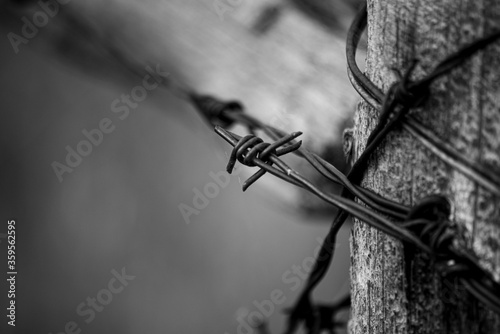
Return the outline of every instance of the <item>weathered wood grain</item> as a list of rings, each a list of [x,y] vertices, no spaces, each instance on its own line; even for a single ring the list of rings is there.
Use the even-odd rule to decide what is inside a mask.
[[[418,253],[410,264],[411,268],[410,277],[405,277],[403,248],[400,242],[357,221],[352,232],[351,244],[353,313],[350,328],[351,333],[498,333],[500,329],[500,317],[487,310],[459,287],[444,286],[430,259],[426,255]],[[419,78],[425,75],[442,59],[462,46],[500,27],[500,3],[493,1],[436,1],[418,0],[405,1],[393,0],[387,1],[371,0],[369,4],[369,43],[367,61],[368,76],[385,91],[395,79],[389,68],[393,67],[404,71],[413,58],[420,60],[413,77]],[[479,258],[482,266],[500,280],[500,200],[435,157],[408,134],[397,129],[387,140],[373,157],[362,184],[385,196],[412,205],[427,195],[437,193],[446,194],[454,204],[454,218],[461,228],[462,234],[458,238],[468,250]],[[430,99],[423,107],[413,112],[423,123],[465,155],[500,172],[500,82],[499,59],[500,43],[496,43],[469,60],[462,66],[432,85]],[[368,135],[377,122],[377,113],[361,102],[355,118],[356,155],[363,150]]]

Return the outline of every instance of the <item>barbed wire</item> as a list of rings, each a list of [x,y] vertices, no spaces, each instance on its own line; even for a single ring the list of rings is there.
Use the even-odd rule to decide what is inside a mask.
[[[188,86],[169,78],[163,85],[179,97],[190,102],[224,140],[233,147],[227,168],[229,174],[237,161],[248,166],[261,168],[243,183],[243,192],[263,175],[269,173],[299,187],[303,188],[339,209],[319,252],[305,285],[293,307],[286,310],[288,318],[285,334],[293,334],[303,322],[309,334],[319,333],[324,330],[334,333],[334,329],[342,324],[334,321],[336,314],[350,306],[350,296],[346,296],[336,303],[329,305],[312,303],[312,292],[324,277],[333,259],[337,234],[348,217],[352,216],[404,242],[405,253],[417,247],[433,258],[437,267],[446,279],[457,279],[474,296],[492,310],[500,314],[500,285],[478,264],[478,260],[453,242],[458,235],[457,225],[450,221],[451,203],[446,197],[439,195],[427,196],[411,207],[385,198],[366,188],[359,186],[367,168],[369,159],[391,131],[398,127],[408,132],[440,159],[495,195],[500,196],[500,175],[459,153],[450,145],[420,123],[409,111],[425,102],[430,93],[430,85],[436,80],[462,64],[467,59],[500,38],[500,31],[470,44],[444,59],[423,79],[412,81],[411,77],[418,60],[413,60],[404,74],[396,71],[397,81],[384,93],[360,71],[355,59],[356,52],[360,38],[367,24],[366,2],[354,19],[348,33],[346,46],[348,77],[354,88],[368,105],[379,111],[378,123],[369,136],[364,150],[346,175],[318,155],[303,147],[301,141],[295,141],[300,132],[289,134],[266,124],[246,113],[242,104],[237,101],[223,102],[212,96],[199,94]],[[340,195],[325,193],[293,169],[279,157],[291,152],[304,159],[325,178],[344,187]],[[237,124],[245,126],[250,135],[240,136],[225,129]],[[260,130],[274,142],[268,144],[256,134]],[[137,68],[131,62],[125,59],[124,63],[129,68]]]
[[[403,129],[413,135],[423,145],[442,160],[496,195],[500,195],[500,174],[478,164],[457,151],[450,145],[434,134],[412,115],[406,115],[401,124]],[[355,18],[348,32],[346,47],[347,69],[348,77],[353,87],[370,106],[377,110],[381,110],[385,95],[359,68],[356,62],[356,52],[360,38],[367,25],[366,3]],[[500,32],[496,32],[465,47],[445,59],[426,77],[414,83],[410,83],[409,87],[402,89],[402,98],[406,95],[411,99],[411,94],[428,94],[428,87],[433,81],[461,64],[476,52],[483,49],[499,38]]]
[[[416,247],[431,255],[445,278],[457,278],[469,292],[495,312],[500,313],[500,285],[478,264],[478,260],[452,242],[458,234],[457,225],[450,221],[451,204],[446,197],[439,195],[427,196],[411,207],[394,202],[358,185],[363,177],[371,154],[397,126],[401,126],[438,157],[496,195],[500,194],[500,176],[461,155],[420,123],[417,119],[408,114],[411,109],[424,103],[430,93],[430,85],[437,79],[448,73],[474,54],[499,38],[500,33],[496,33],[472,43],[441,61],[425,78],[413,82],[410,77],[418,61],[413,60],[405,73],[397,73],[398,79],[385,94],[361,72],[355,61],[357,45],[367,22],[366,4],[356,17],[349,31],[346,48],[349,78],[355,89],[368,104],[380,112],[377,125],[368,138],[366,148],[353,165],[349,173],[345,175],[316,154],[302,147],[302,142],[294,141],[301,133],[287,134],[246,114],[238,101],[223,102],[212,97],[190,93],[191,100],[211,124],[216,124],[215,131],[233,147],[227,169],[230,173],[236,161],[251,167],[261,168],[242,185],[245,190],[267,172],[307,190],[340,209],[326,237],[306,283],[295,305],[287,311],[288,319],[286,334],[294,333],[303,322],[309,333],[318,333],[322,330],[333,331],[334,307],[321,307],[312,303],[311,293],[326,274],[334,254],[336,236],[349,214],[386,233],[404,241],[405,248]],[[325,194],[282,160],[280,156],[292,152],[305,159],[324,177],[344,187],[341,195]],[[249,135],[242,137],[223,129],[238,123],[247,127]],[[268,144],[255,134],[257,130],[261,130],[275,142]],[[345,297],[341,306],[350,305],[350,297]],[[355,198],[361,200],[365,205],[356,202]]]
[[[411,209],[400,205],[395,206],[397,210],[392,216],[401,216],[400,212],[407,212],[403,223],[397,225],[365,207],[352,201],[343,201],[341,196],[325,194],[311,184],[278,157],[289,152],[296,151],[304,157],[308,157],[311,162],[322,174],[327,175],[338,183],[345,184],[337,178],[341,173],[318,156],[301,147],[301,142],[297,142],[278,150],[279,146],[292,142],[300,133],[285,135],[280,140],[273,144],[265,143],[254,135],[249,135],[243,138],[225,130],[221,126],[216,126],[215,131],[234,147],[228,167],[230,173],[236,159],[247,166],[259,166],[264,170],[286,181],[309,190],[328,202],[333,204],[374,227],[434,255],[436,261],[442,270],[445,276],[468,273],[463,282],[473,294],[493,309],[498,309],[499,301],[497,296],[490,299],[489,295],[498,296],[500,291],[498,285],[476,264],[476,260],[458,250],[453,248],[452,239],[457,235],[456,226],[446,221],[451,211],[451,205],[445,197],[436,195],[426,197]],[[342,225],[343,221],[337,219],[325,241],[308,281],[296,306],[289,322],[289,329],[285,333],[293,333],[299,316],[304,322],[309,321],[306,315],[314,313],[310,298],[310,293],[324,276],[333,255],[336,234]],[[268,126],[266,130],[274,136],[279,137],[278,130]],[[250,181],[254,182],[258,172],[243,184],[244,189],[248,188]],[[383,198],[372,193],[374,199],[380,203]],[[280,168],[274,168],[270,166],[269,162],[276,164]],[[353,188],[352,183],[346,180],[346,184]],[[390,206],[394,206],[394,202],[386,201]],[[276,154],[271,153],[271,149],[276,150]],[[322,162],[317,165],[318,160]],[[267,152],[262,151],[267,148]]]
[[[382,231],[404,242],[405,250],[415,247],[432,256],[437,267],[446,279],[459,279],[466,290],[492,310],[500,314],[500,285],[479,265],[478,260],[453,242],[458,234],[457,225],[450,221],[451,203],[446,197],[439,195],[427,196],[411,207],[387,199],[366,188],[359,186],[367,167],[370,156],[397,126],[409,133],[425,147],[443,161],[495,195],[500,197],[500,174],[479,164],[460,153],[422,124],[409,111],[425,102],[430,93],[432,83],[462,64],[473,55],[500,38],[499,31],[468,45],[444,59],[426,77],[412,82],[412,74],[418,62],[414,59],[404,73],[396,72],[398,79],[384,94],[358,67],[355,58],[359,40],[367,24],[366,2],[355,18],[347,36],[346,48],[348,76],[354,88],[371,107],[380,112],[377,125],[368,138],[365,149],[346,175],[318,155],[304,148],[301,141],[295,141],[300,132],[289,134],[268,125],[245,113],[243,105],[237,101],[222,102],[213,97],[199,94],[171,77],[162,84],[179,97],[190,101],[209,123],[215,126],[215,131],[233,147],[227,168],[230,174],[236,161],[251,167],[260,167],[259,171],[243,183],[243,192],[267,172],[290,183],[307,190],[329,203],[340,208],[325,239],[304,287],[294,306],[286,310],[288,321],[285,333],[292,334],[303,323],[310,334],[326,330],[332,333],[337,326],[345,324],[334,321],[335,315],[352,304],[349,295],[330,305],[312,303],[312,292],[324,277],[333,259],[337,234],[348,216],[353,216]],[[340,195],[325,193],[293,169],[279,157],[292,153],[304,159],[328,180],[344,187]],[[137,75],[142,77],[146,72],[138,66],[138,61],[125,57],[113,47],[108,45],[103,51]],[[225,129],[236,124],[245,125],[250,135],[240,136]],[[274,142],[268,144],[255,134],[260,130]],[[82,29],[79,33],[92,33]]]

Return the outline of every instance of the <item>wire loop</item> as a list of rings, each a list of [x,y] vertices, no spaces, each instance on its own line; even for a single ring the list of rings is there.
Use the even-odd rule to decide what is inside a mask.
[[[493,310],[500,313],[500,285],[478,264],[478,260],[456,246],[453,242],[459,234],[457,226],[451,221],[452,203],[443,195],[433,195],[425,197],[412,207],[386,199],[371,190],[359,186],[371,156],[391,131],[399,125],[445,162],[466,175],[493,194],[500,195],[500,175],[470,160],[430,131],[408,112],[412,109],[422,106],[430,95],[430,85],[437,79],[448,73],[480,50],[500,38],[500,32],[485,37],[459,50],[442,61],[426,76],[418,81],[410,79],[419,61],[413,59],[404,74],[394,68],[397,78],[385,94],[361,72],[356,63],[355,56],[360,37],[367,24],[366,2],[349,29],[346,46],[348,76],[354,88],[368,104],[380,111],[378,123],[368,138],[365,149],[346,176],[320,157],[301,146],[301,142],[294,141],[301,133],[288,134],[265,124],[245,113],[241,104],[235,101],[225,103],[209,96],[199,96],[193,93],[191,99],[198,109],[215,127],[215,131],[233,147],[226,171],[231,173],[237,160],[247,166],[261,168],[242,185],[244,191],[267,172],[311,192],[339,209],[325,240],[304,288],[296,304],[289,311],[287,334],[294,333],[302,322],[310,334],[326,330],[333,332],[334,323],[332,319],[333,308],[322,305],[313,305],[311,301],[312,292],[325,275],[333,258],[336,235],[347,218],[351,215],[384,232],[405,242],[405,251],[417,247],[434,258],[436,265],[445,278],[457,278],[469,292]],[[291,152],[308,161],[316,170],[329,180],[343,186],[342,195],[328,194],[321,191],[278,157]],[[241,137],[224,129],[235,124],[245,125],[251,134]],[[256,135],[256,130],[260,130],[275,141],[268,144]],[[356,197],[366,205],[355,202]]]
[[[299,184],[290,177],[288,171],[292,169],[278,159],[278,157],[294,151],[300,148],[302,141],[295,142],[294,139],[301,135],[301,132],[297,132],[287,135],[272,143],[264,143],[262,139],[251,134],[244,137],[240,137],[216,125],[216,132],[233,145],[233,147],[226,170],[231,173],[237,160],[248,167],[260,166],[262,168],[243,183],[243,192],[267,172],[271,171],[275,174],[281,175],[284,171],[286,174],[282,178],[294,184]],[[282,169],[276,169],[272,167],[272,163],[278,163]]]

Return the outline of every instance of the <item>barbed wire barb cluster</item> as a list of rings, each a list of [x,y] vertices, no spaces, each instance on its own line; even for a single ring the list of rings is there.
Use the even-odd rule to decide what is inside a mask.
[[[326,330],[332,332],[337,324],[333,319],[338,311],[350,305],[349,295],[333,306],[313,305],[311,296],[312,292],[325,275],[333,258],[336,237],[340,228],[349,216],[353,216],[378,229],[404,242],[405,249],[418,248],[433,258],[436,265],[446,279],[457,279],[474,296],[492,310],[500,314],[500,285],[479,264],[477,259],[457,246],[454,240],[458,235],[457,225],[451,221],[452,203],[443,195],[433,195],[424,197],[411,207],[387,199],[366,188],[359,186],[372,154],[384,141],[389,133],[399,127],[411,134],[428,149],[443,161],[464,174],[495,195],[500,195],[500,175],[460,154],[431,131],[423,126],[409,111],[423,104],[431,93],[431,85],[437,79],[447,74],[477,52],[500,38],[500,32],[494,33],[464,47],[444,59],[423,79],[412,81],[412,72],[419,62],[415,58],[405,72],[396,71],[398,79],[389,88],[385,94],[360,71],[355,59],[359,40],[367,24],[367,10],[366,2],[355,18],[348,33],[346,47],[348,76],[354,88],[369,105],[379,111],[378,123],[368,138],[365,148],[346,175],[318,155],[304,148],[301,141],[296,141],[301,132],[288,134],[264,123],[245,113],[243,105],[237,101],[223,102],[211,96],[188,92],[189,99],[220,136],[233,147],[226,170],[230,173],[237,161],[247,166],[261,168],[243,184],[243,192],[267,172],[310,192],[339,209],[317,257],[306,283],[295,305],[287,311],[289,319],[285,334],[294,333],[302,322],[310,334]],[[343,186],[341,195],[325,193],[284,162],[281,157],[291,152],[304,159],[328,180]],[[249,135],[240,136],[225,129],[235,124],[243,125],[248,129]],[[257,131],[261,131],[275,142],[269,143],[257,136]]]

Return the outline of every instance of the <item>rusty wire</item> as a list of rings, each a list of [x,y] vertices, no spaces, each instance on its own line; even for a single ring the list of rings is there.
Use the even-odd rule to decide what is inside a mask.
[[[406,115],[401,123],[402,128],[410,133],[423,145],[447,164],[459,171],[496,195],[500,195],[500,175],[473,161],[466,156],[458,152],[449,144],[437,136],[412,115]],[[381,110],[385,95],[358,67],[355,56],[359,40],[367,24],[367,13],[365,4],[353,21],[347,37],[346,49],[348,77],[353,87],[370,106],[377,110]],[[425,78],[411,84],[406,93],[421,92],[426,93],[430,84],[436,79],[460,65],[477,51],[481,50],[499,38],[500,32],[496,32],[461,49],[438,64],[432,72]]]
[[[413,62],[403,79],[393,84],[386,95],[368,78],[361,71],[357,65],[355,58],[357,46],[361,35],[367,24],[367,10],[365,4],[356,17],[348,33],[346,48],[348,71],[348,76],[354,88],[372,108],[381,111],[381,119],[387,112],[387,98],[391,93],[391,89],[399,90],[394,99],[403,105],[415,106],[422,103],[430,93],[430,86],[434,81],[462,64],[473,55],[500,38],[500,32],[495,32],[460,49],[440,62],[430,73],[422,79],[413,82],[409,80],[409,75],[417,62]],[[446,199],[432,196],[423,200],[415,206],[409,214],[404,224],[423,238],[427,238],[430,245],[435,251],[434,255],[444,276],[459,275],[459,279],[469,292],[495,312],[500,313],[500,284],[493,280],[490,274],[480,267],[477,260],[467,253],[459,249],[450,241],[457,235],[456,226],[448,222],[448,226],[436,224],[436,219],[419,222],[425,227],[415,229],[419,224],[409,218],[416,219],[423,208],[436,207],[445,213],[449,211],[448,204],[443,204]],[[500,175],[469,159],[464,155],[457,152],[452,146],[445,142],[419,122],[413,115],[405,115],[400,122],[402,128],[410,133],[421,143],[439,158],[497,196],[500,195]],[[429,215],[428,211],[425,215],[420,213],[423,218]],[[445,221],[442,216],[439,220]]]
[[[243,184],[244,191],[267,172],[288,182],[305,189],[339,208],[338,212],[324,241],[304,288],[294,306],[288,310],[288,322],[285,334],[294,333],[303,322],[310,334],[318,333],[323,330],[333,331],[335,313],[350,305],[350,297],[346,297],[333,306],[315,305],[311,300],[312,292],[325,275],[333,258],[337,233],[350,214],[374,227],[403,241],[406,250],[417,247],[431,256],[445,278],[457,278],[470,293],[491,309],[500,314],[500,285],[478,264],[478,260],[465,251],[457,247],[453,241],[458,236],[457,225],[450,221],[451,204],[446,197],[439,195],[427,196],[411,207],[387,199],[370,190],[359,186],[371,155],[381,144],[390,132],[399,127],[407,131],[439,158],[495,195],[500,195],[500,176],[460,154],[450,145],[426,128],[413,116],[409,111],[425,102],[431,92],[431,83],[462,64],[467,59],[499,38],[500,32],[488,36],[468,45],[443,60],[423,79],[412,81],[410,76],[418,61],[413,61],[404,73],[397,72],[398,80],[384,93],[362,73],[355,61],[356,49],[361,35],[367,24],[366,3],[356,16],[348,33],[346,50],[347,56],[348,76],[354,88],[369,105],[379,111],[378,124],[367,139],[367,146],[346,176],[318,155],[308,150],[295,140],[301,133],[287,134],[256,119],[245,113],[242,104],[237,101],[223,102],[211,96],[197,94],[191,90],[184,94],[209,123],[215,126],[215,131],[233,147],[227,170],[231,172],[236,161],[260,169]],[[280,157],[292,152],[308,161],[317,171],[329,180],[343,186],[342,195],[324,193],[283,161]],[[250,134],[242,137],[225,130],[235,124],[245,125]],[[255,134],[259,129],[275,142],[267,143]],[[357,203],[356,199],[361,200],[363,204]]]
[[[266,171],[288,182],[306,189],[375,227],[410,244],[415,245],[434,256],[438,265],[446,276],[455,276],[460,273],[464,276],[461,280],[466,288],[475,296],[493,309],[498,309],[498,286],[484,270],[468,255],[454,248],[451,242],[456,233],[454,225],[447,221],[450,214],[450,203],[445,197],[436,195],[427,197],[411,208],[383,198],[369,190],[355,185],[344,175],[333,166],[315,154],[302,147],[300,142],[293,142],[301,133],[286,134],[282,131],[266,125],[243,112],[242,106],[233,102],[225,103],[205,96],[202,100],[209,102],[210,113],[204,113],[221,119],[227,124],[239,123],[248,127],[251,133],[258,128],[277,141],[273,144],[265,143],[253,134],[241,137],[226,130],[219,126],[215,126],[215,131],[234,147],[227,169],[231,171],[236,160],[248,166],[257,166],[262,169],[247,180],[242,187],[246,189]],[[311,301],[311,293],[324,276],[332,259],[336,236],[343,222],[343,213],[339,213],[325,241],[304,289],[296,304],[289,313],[289,323],[286,333],[293,333],[302,321],[308,327],[317,311]],[[331,180],[344,186],[353,195],[359,196],[369,208],[380,210],[401,223],[397,224],[374,211],[351,200],[346,200],[341,196],[323,193],[307,181],[278,157],[293,152],[306,159],[323,175]],[[197,104],[203,109],[204,104]]]

